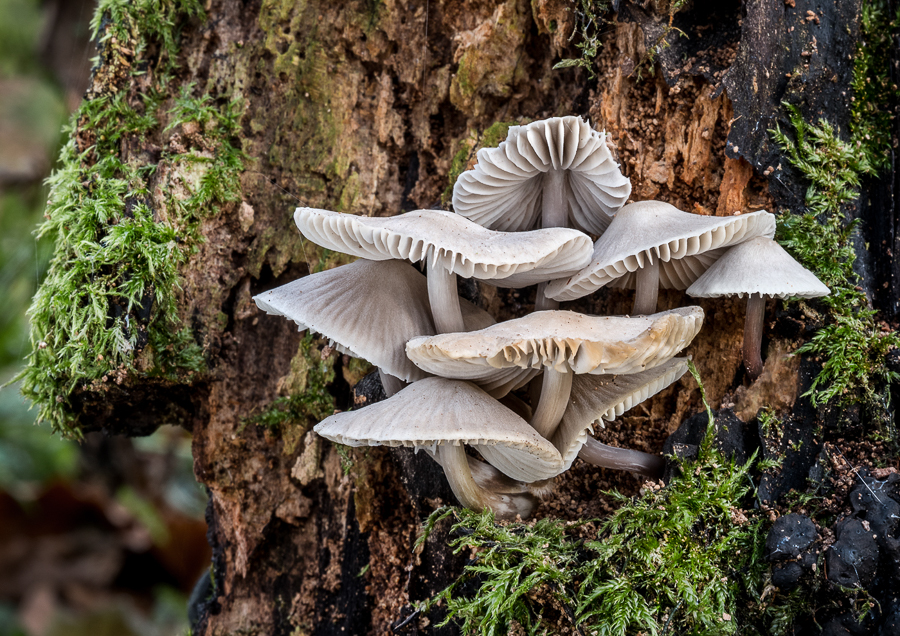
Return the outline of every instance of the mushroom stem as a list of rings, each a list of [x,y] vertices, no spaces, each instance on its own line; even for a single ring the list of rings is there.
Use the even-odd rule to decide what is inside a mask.
[[[581,459],[590,464],[606,468],[636,472],[655,479],[661,478],[665,467],[665,461],[663,457],[634,450],[614,447],[603,444],[589,436],[578,455]]]
[[[464,446],[448,443],[437,446],[436,458],[443,467],[450,486],[454,494],[462,505],[474,510],[490,508],[498,519],[513,519],[518,515],[524,518],[530,515],[536,504],[536,498],[528,493],[510,494],[495,493],[480,487],[473,479]]]
[[[556,310],[559,308],[559,301],[548,298],[545,293],[546,288],[549,283],[547,282],[543,282],[538,284],[535,303],[535,311]]]
[[[657,305],[659,282],[659,261],[657,257],[653,262],[646,264],[636,272],[636,287],[635,298],[632,313],[634,315],[647,315],[656,313],[657,309]]]
[[[565,170],[551,169],[543,175],[542,192],[542,228],[567,227],[567,203],[565,195]]]
[[[529,494],[543,500],[554,491],[554,480],[550,479],[527,483],[512,479],[490,464],[467,455],[468,465],[475,483],[483,489],[500,494]]]
[[[743,343],[743,362],[749,376],[752,381],[757,379],[762,372],[763,364],[761,358],[761,346],[765,307],[765,299],[760,293],[753,293],[748,296],[745,321]]]
[[[391,397],[392,396],[407,386],[409,385],[401,379],[387,373],[379,367],[378,370],[381,383],[387,397]]]
[[[569,372],[559,372],[549,367],[544,370],[540,399],[531,421],[532,426],[544,439],[549,439],[555,431],[564,413],[569,400],[572,384],[573,374]]]
[[[427,277],[428,294],[437,334],[446,333],[456,333],[466,331],[463,320],[457,292],[457,275],[440,266],[434,266],[429,261]]]

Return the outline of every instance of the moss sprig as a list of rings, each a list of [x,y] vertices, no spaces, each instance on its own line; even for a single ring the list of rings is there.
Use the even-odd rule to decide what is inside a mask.
[[[219,107],[207,95],[192,99],[184,92],[168,112],[161,110],[168,74],[158,72],[145,93],[134,93],[119,82],[102,91],[92,91],[73,116],[65,133],[69,139],[60,152],[58,166],[48,181],[50,188],[45,219],[36,234],[55,240],[55,252],[46,278],[40,287],[30,309],[32,350],[20,376],[23,394],[38,406],[40,420],[49,421],[54,431],[78,438],[78,415],[72,396],[80,388],[103,390],[104,383],[121,382],[129,372],[173,381],[190,380],[205,368],[201,347],[177,317],[176,298],[179,287],[179,268],[201,239],[197,220],[238,195],[237,179],[245,158],[234,138],[238,115],[235,101]],[[117,55],[126,50],[133,61],[123,65],[136,75],[148,72],[142,58],[152,43],[159,43],[171,69],[177,56],[178,32],[185,18],[203,15],[197,0],[101,0],[91,26],[100,43],[116,38]],[[161,121],[182,122],[191,117],[202,119],[204,138],[213,151],[197,159],[208,164],[198,186],[187,188],[189,197],[167,197],[168,218],[158,218],[150,182],[162,163],[175,166],[196,154],[173,155],[164,152],[159,164],[141,165],[129,159],[126,147],[140,144],[162,128]],[[138,372],[134,362],[146,350],[149,354]]]
[[[786,214],[781,216],[776,238],[799,262],[812,271],[831,289],[831,294],[820,301],[828,310],[828,322],[797,352],[812,354],[823,364],[807,393],[814,405],[822,405],[834,400],[843,406],[855,402],[874,402],[886,384],[900,378],[886,367],[885,356],[890,349],[900,345],[900,339],[895,333],[882,331],[875,322],[875,313],[859,284],[859,278],[853,268],[856,255],[851,241],[858,222],[848,220],[843,206],[857,200],[861,176],[876,173],[868,152],[860,152],[861,144],[842,140],[834,127],[824,120],[814,124],[805,121],[797,107],[786,105],[793,130],[791,135],[777,127],[771,133],[788,159],[810,183],[806,193],[807,214],[798,215]]]

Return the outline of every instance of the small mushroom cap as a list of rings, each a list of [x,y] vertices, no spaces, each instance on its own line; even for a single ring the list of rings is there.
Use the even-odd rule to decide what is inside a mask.
[[[582,375],[574,377],[570,400],[559,426],[553,436],[552,441],[563,457],[563,470],[568,470],[596,423],[603,424],[603,420],[611,421],[634,406],[648,399],[681,378],[688,371],[687,358],[675,358],[653,368],[639,373],[627,375]]]
[[[774,237],[775,220],[773,215],[763,211],[728,217],[703,216],[684,212],[667,203],[655,201],[646,201],[627,205],[618,212],[606,232],[595,242],[592,261],[585,269],[568,278],[554,281],[546,287],[547,296],[559,301],[574,300],[605,286],[633,288],[635,284],[635,272],[645,264],[660,260],[659,282],[662,288],[685,289],[724,253],[724,248],[758,236]]]
[[[687,289],[687,294],[693,297],[713,297],[757,294],[785,299],[789,297],[810,298],[828,295],[830,291],[815,275],[797,262],[774,240],[764,237],[757,237],[730,249]]]
[[[629,317],[589,316],[568,311],[542,311],[473,332],[448,334],[411,339],[407,345],[407,355],[420,368],[441,377],[471,378],[480,374],[487,376],[495,369],[517,369],[528,370],[550,368],[563,373],[619,374],[636,373],[665,362],[690,343],[702,327],[703,311],[700,307],[687,307],[645,316]]]
[[[269,314],[285,316],[297,323],[301,330],[309,328],[333,340],[342,353],[367,360],[392,375],[406,381],[420,380],[428,375],[410,362],[405,353],[405,342],[416,336],[436,334],[429,303],[425,277],[410,264],[400,261],[378,262],[359,260],[350,264],[307,276],[254,297],[257,306]],[[460,303],[466,326],[475,329],[494,324],[493,317],[461,298]]]
[[[438,378],[428,378],[412,384],[388,399],[360,410],[334,414],[319,423],[314,430],[331,441],[350,446],[403,446],[430,449],[446,444],[472,444],[479,448],[504,447],[512,465],[543,464],[560,465],[561,459],[557,450],[549,441],[543,438],[523,419],[470,383]],[[514,469],[508,476],[519,479]]]
[[[575,229],[555,228],[515,234],[489,230],[456,214],[437,210],[420,210],[392,217],[364,217],[310,208],[298,208],[294,216],[296,224],[308,239],[327,248],[372,260],[407,259],[414,262],[426,261],[464,277],[486,280],[497,286],[518,288],[569,275],[581,269],[589,262],[592,249],[590,238]]]
[[[631,192],[631,182],[622,175],[607,146],[605,133],[595,132],[588,123],[575,115],[548,119],[510,128],[506,140],[496,148],[478,150],[475,169],[462,173],[455,185],[452,200],[454,211],[487,228],[517,232],[537,228],[542,208],[542,182],[545,174],[552,170],[567,171],[565,186],[569,220],[574,227],[593,234],[601,234],[608,225],[615,211],[625,204]]]

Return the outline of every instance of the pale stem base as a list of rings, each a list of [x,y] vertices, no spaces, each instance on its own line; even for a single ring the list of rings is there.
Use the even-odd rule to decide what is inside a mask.
[[[655,479],[661,478],[665,468],[665,459],[661,456],[649,454],[644,452],[605,445],[589,436],[578,455],[581,459],[590,464],[606,468],[636,472]]]
[[[432,266],[429,261],[427,280],[428,294],[437,334],[462,332],[466,331],[462,317],[456,285],[457,275],[440,266]]]
[[[761,358],[761,346],[765,307],[765,298],[756,292],[748,296],[744,330],[743,349],[743,359],[744,365],[751,380],[755,380],[762,374],[763,364]]]
[[[531,422],[532,427],[542,436],[546,439],[550,439],[557,427],[564,413],[570,397],[573,375],[569,372],[561,373],[546,367],[543,374],[543,382],[539,402]]]
[[[463,445],[444,444],[437,446],[436,459],[443,467],[451,489],[461,504],[473,510],[491,509],[498,519],[513,519],[518,515],[524,519],[530,515],[536,504],[535,497],[528,493],[514,494],[506,494],[494,493],[479,486],[473,478]]]
[[[652,264],[646,264],[641,268],[636,271],[636,286],[635,297],[632,315],[647,315],[656,313],[657,309],[659,282],[659,260],[655,259]]]

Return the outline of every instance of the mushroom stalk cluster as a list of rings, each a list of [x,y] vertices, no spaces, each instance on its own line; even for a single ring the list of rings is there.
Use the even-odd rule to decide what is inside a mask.
[[[360,258],[354,263],[303,278],[255,297],[258,307],[325,335],[339,350],[376,364],[388,399],[357,410],[331,415],[314,428],[319,434],[340,444],[405,446],[424,450],[443,467],[453,493],[465,507],[491,509],[501,518],[527,517],[552,485],[551,480],[571,466],[577,456],[594,465],[659,477],[665,462],[660,456],[601,444],[589,435],[595,429],[679,380],[687,371],[687,359],[674,357],[698,334],[705,314],[696,306],[656,313],[658,287],[699,290],[696,295],[715,295],[702,280],[718,281],[711,266],[760,238],[771,242],[775,219],[763,211],[727,218],[690,215],[660,201],[625,204],[632,188],[613,160],[605,138],[579,117],[559,117],[513,128],[499,148],[479,150],[476,168],[461,175],[453,190],[454,213],[423,209],[384,219],[299,207],[293,217],[303,236],[319,245]],[[534,312],[502,323],[457,295],[457,277],[474,278],[488,285],[512,288],[538,285]],[[636,287],[633,316],[591,316],[558,309],[559,302],[582,297],[605,285]],[[757,323],[765,310],[761,287],[748,290],[747,351],[759,345]],[[512,393],[536,380],[542,374],[540,395],[528,405]],[[751,376],[761,364],[746,356]],[[412,265],[425,263],[427,278]],[[484,461],[465,451],[469,445]],[[585,232],[600,236],[595,242]]]

